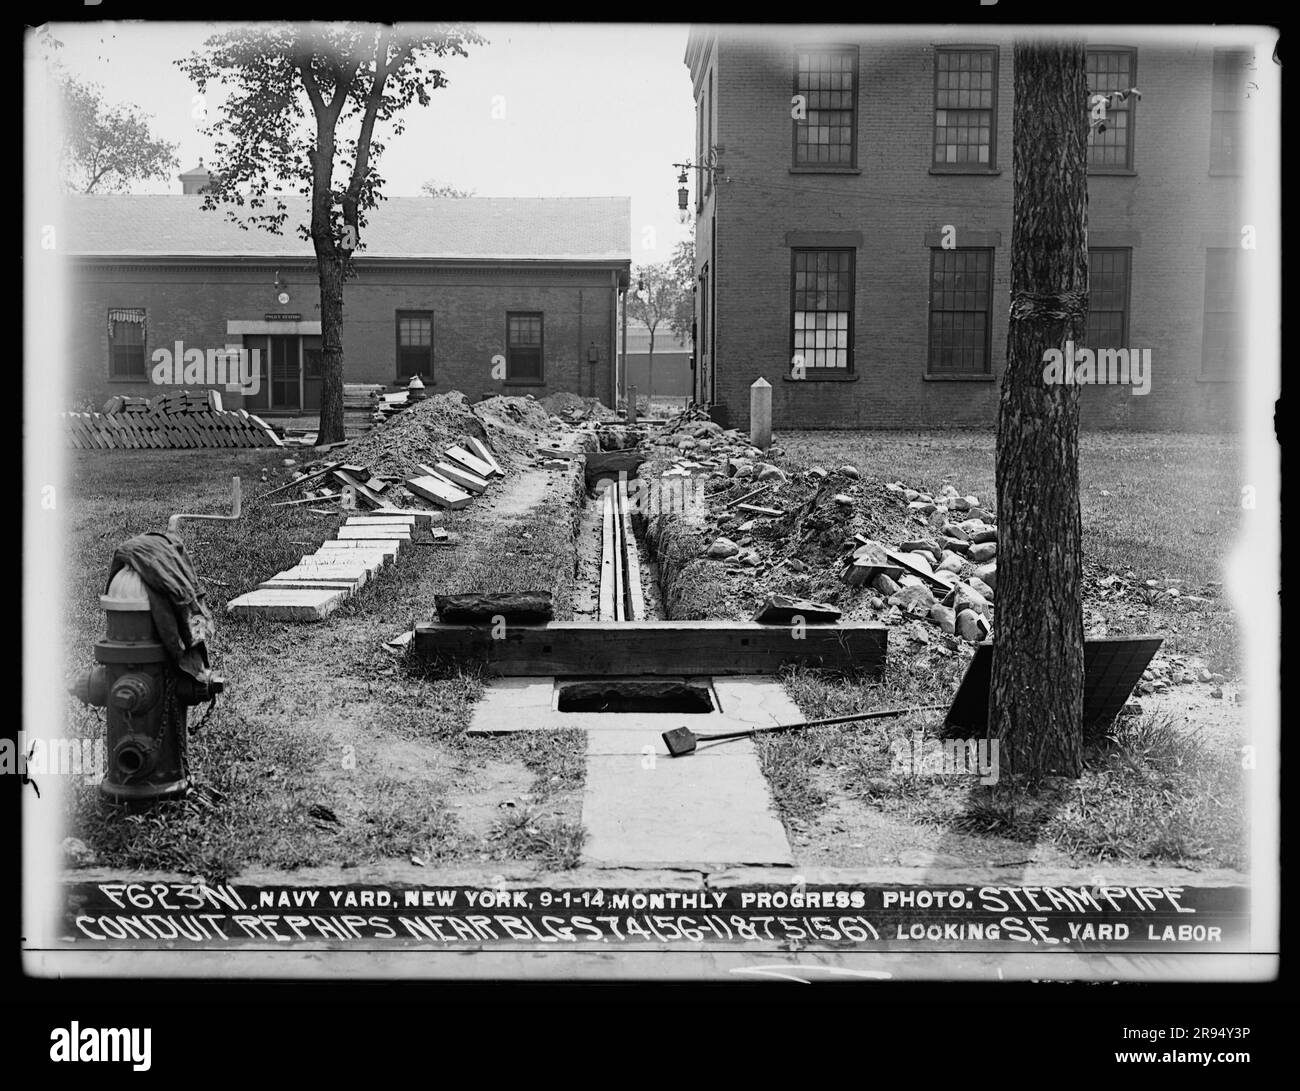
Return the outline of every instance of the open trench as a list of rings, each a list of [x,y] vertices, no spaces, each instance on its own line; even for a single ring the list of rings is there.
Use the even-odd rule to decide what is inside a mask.
[[[798,710],[775,677],[668,674],[622,630],[644,623],[666,622],[653,553],[635,531],[637,506],[654,504],[655,489],[626,470],[588,478],[586,496],[578,519],[573,620],[606,625],[625,652],[622,669],[597,676],[497,678],[488,684],[469,727],[470,735],[573,728],[583,730],[587,740],[587,771],[583,793],[582,822],[586,835],[581,864],[586,868],[712,870],[740,866],[793,866],[792,852],[750,739],[701,744],[695,753],[675,759],[669,755],[661,734],[686,725],[698,733],[731,731],[799,719]]]

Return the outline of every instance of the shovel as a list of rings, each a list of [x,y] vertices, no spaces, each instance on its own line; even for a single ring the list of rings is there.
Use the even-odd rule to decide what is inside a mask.
[[[677,757],[694,753],[699,742],[735,739],[783,731],[838,724],[905,714],[910,712],[947,709],[949,705],[918,706],[861,713],[832,718],[761,727],[728,732],[697,734],[687,727],[683,727],[662,733],[662,738],[671,757]]]

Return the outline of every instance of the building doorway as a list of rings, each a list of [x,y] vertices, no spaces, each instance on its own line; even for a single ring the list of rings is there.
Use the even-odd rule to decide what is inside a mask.
[[[254,335],[244,334],[243,339],[244,348],[258,352],[259,388],[257,393],[248,396],[248,407],[256,411],[276,414],[309,413],[319,411],[322,362],[321,336],[317,335],[286,334]]]

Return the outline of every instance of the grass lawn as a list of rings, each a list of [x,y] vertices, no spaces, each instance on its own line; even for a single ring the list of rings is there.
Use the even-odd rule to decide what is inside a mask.
[[[759,741],[760,756],[791,838],[810,863],[851,865],[850,841],[875,860],[904,844],[984,859],[1025,854],[1025,845],[1073,867],[1114,860],[1243,868],[1247,833],[1237,724],[1189,725],[1156,709],[1119,722],[1106,743],[1092,751],[1081,781],[1051,781],[1033,793],[1012,794],[1006,784],[972,787],[972,778],[895,775],[891,768],[892,745],[938,728],[940,713],[772,736]],[[849,618],[874,619],[865,590],[848,589],[837,579],[840,543],[855,530],[894,544],[923,533],[887,482],[935,493],[947,482],[995,507],[995,440],[992,432],[874,433],[817,431],[778,434],[774,460],[792,478],[757,502],[787,509],[791,518],[753,526],[747,538],[773,565],[755,572],[700,558],[702,550],[717,532],[737,536],[738,515],[696,529],[672,519],[654,521],[649,534],[658,549],[662,596],[671,617],[748,616],[771,591],[835,602]],[[1113,636],[1151,632],[1164,636],[1160,657],[1188,656],[1229,677],[1237,668],[1235,618],[1219,592],[1220,570],[1237,530],[1241,452],[1237,440],[1226,436],[1092,433],[1081,438],[1081,496],[1085,573],[1085,623]],[[926,622],[892,626],[886,674],[873,682],[800,670],[786,675],[786,686],[809,719],[861,710],[948,702],[965,671],[969,653],[914,635]],[[855,502],[853,518],[828,524],[804,507],[812,490],[802,474],[815,465],[832,472],[846,463],[859,469],[861,481],[839,476],[833,489],[849,491]],[[717,491],[713,509],[754,487],[749,480]],[[792,556],[808,566],[797,575],[780,562]],[[798,516],[799,543],[789,524]]]
[[[191,765],[206,791],[134,816],[100,802],[95,785],[75,785],[67,833],[86,842],[102,866],[171,869],[217,881],[248,867],[347,866],[414,857],[424,863],[522,861],[546,867],[573,866],[582,839],[577,820],[584,765],[581,738],[467,740],[462,734],[481,684],[470,672],[437,678],[408,670],[382,644],[432,613],[435,592],[514,590],[520,565],[553,594],[562,617],[572,601],[574,481],[560,474],[524,469],[500,484],[496,519],[485,502],[445,516],[443,525],[462,537],[455,549],[413,546],[321,625],[230,620],[224,605],[332,537],[343,516],[311,514],[312,505],[272,508],[255,497],[288,477],[283,451],[77,452],[70,457],[65,614],[68,679],[93,664],[93,644],[105,625],[98,601],[115,546],[135,533],[164,529],[171,512],[228,512],[229,478],[238,474],[244,483],[245,513],[237,523],[183,523],[180,530],[218,624],[211,656],[228,684],[208,723],[191,737]],[[102,713],[67,697],[66,721],[76,733],[102,736]],[[263,466],[273,469],[268,485],[256,484]]]

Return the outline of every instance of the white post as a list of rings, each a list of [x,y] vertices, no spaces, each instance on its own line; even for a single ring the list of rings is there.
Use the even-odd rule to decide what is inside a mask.
[[[760,377],[751,386],[750,413],[750,439],[752,445],[766,451],[771,444],[772,432],[772,388],[764,378]]]

